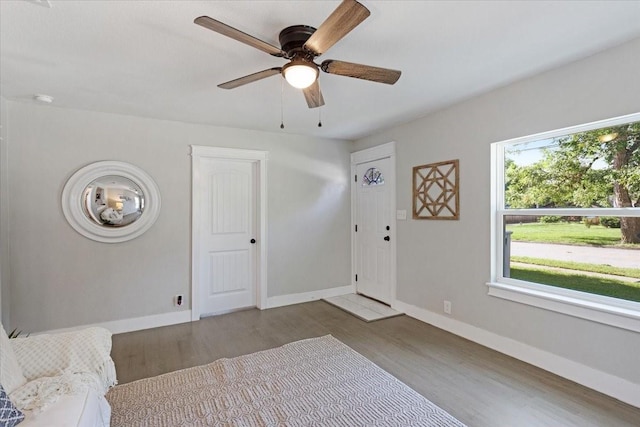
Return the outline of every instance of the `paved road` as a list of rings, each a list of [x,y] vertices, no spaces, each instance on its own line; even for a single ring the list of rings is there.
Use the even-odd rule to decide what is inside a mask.
[[[605,264],[617,267],[632,268],[636,268],[640,269],[640,250],[632,249],[603,248],[588,246],[577,246],[539,243],[511,242],[511,256],[524,256],[567,261],[571,261],[594,264]]]

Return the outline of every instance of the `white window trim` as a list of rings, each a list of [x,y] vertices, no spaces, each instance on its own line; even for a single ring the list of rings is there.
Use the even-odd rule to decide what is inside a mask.
[[[640,112],[608,120],[600,121],[512,139],[492,144],[491,151],[491,280],[487,283],[489,295],[516,302],[633,331],[640,332],[640,303],[552,286],[523,281],[504,277],[502,273],[503,247],[502,243],[503,215],[507,213],[514,215],[552,215],[563,216],[584,215],[585,209],[504,209],[504,145],[529,142],[581,132],[604,127],[613,126],[640,120]],[[603,208],[601,209],[589,209],[590,214],[596,215],[640,217],[640,208]]]

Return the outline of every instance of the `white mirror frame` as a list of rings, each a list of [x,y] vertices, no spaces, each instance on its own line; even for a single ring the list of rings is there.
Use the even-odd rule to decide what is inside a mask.
[[[100,161],[88,165],[80,169],[71,176],[65,185],[62,195],[62,207],[64,215],[75,231],[88,238],[99,242],[110,243],[124,242],[138,237],[150,228],[154,223],[159,215],[161,203],[160,192],[152,177],[139,168],[126,162],[114,161]],[[123,227],[109,228],[101,226],[90,220],[85,214],[82,207],[82,196],[85,189],[90,183],[99,178],[108,175],[115,175],[124,177],[129,179],[138,185],[142,191],[145,199],[145,208],[141,216],[134,222]]]

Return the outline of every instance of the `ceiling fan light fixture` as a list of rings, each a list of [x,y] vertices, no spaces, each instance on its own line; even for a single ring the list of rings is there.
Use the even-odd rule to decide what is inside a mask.
[[[303,60],[294,60],[282,67],[282,74],[289,84],[294,87],[300,89],[304,89],[312,85],[316,80],[319,74],[318,68],[314,63]]]

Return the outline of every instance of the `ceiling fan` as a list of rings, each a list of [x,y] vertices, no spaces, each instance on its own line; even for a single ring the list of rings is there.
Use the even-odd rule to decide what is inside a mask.
[[[279,73],[294,87],[302,89],[309,108],[315,108],[324,105],[324,100],[318,83],[319,69],[327,73],[389,84],[394,84],[400,77],[401,71],[329,59],[319,64],[314,63],[315,58],[323,54],[370,15],[370,11],[356,0],[344,0],[317,29],[306,25],[296,25],[285,28],[279,33],[280,48],[207,16],[195,18],[194,23],[258,49],[271,55],[289,60],[284,66],[270,68],[217,85],[222,89],[232,89]]]

